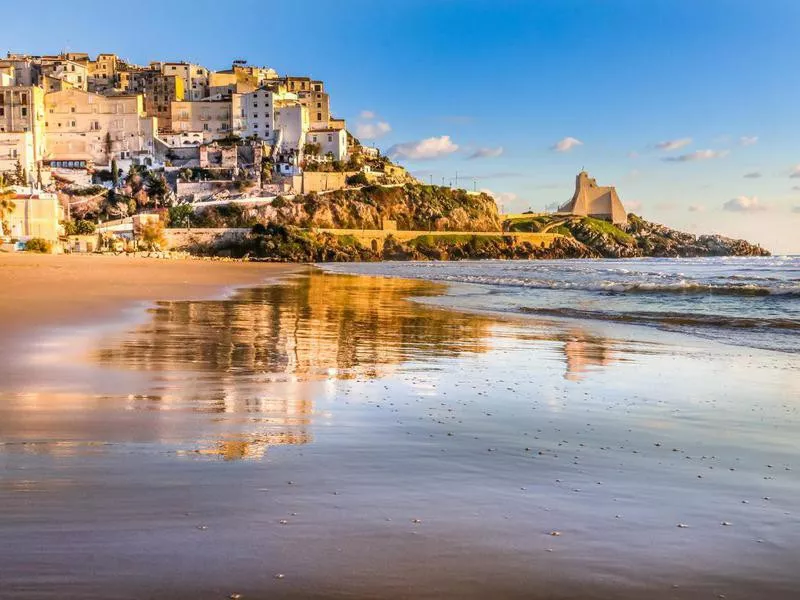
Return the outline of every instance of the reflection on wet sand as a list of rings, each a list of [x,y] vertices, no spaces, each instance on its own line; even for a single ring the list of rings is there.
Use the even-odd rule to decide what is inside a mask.
[[[116,344],[97,351],[96,358],[102,364],[137,369],[172,371],[188,370],[205,372],[222,381],[235,376],[258,374],[287,374],[312,377],[327,376],[334,370],[338,378],[381,375],[387,367],[415,358],[457,356],[460,352],[484,352],[491,320],[485,317],[448,312],[406,302],[409,296],[428,296],[442,292],[442,285],[416,281],[331,275],[313,273],[284,284],[245,290],[225,301],[164,302],[154,312],[152,321]]]
[[[152,311],[151,322],[131,332],[103,340],[90,357],[102,367],[156,373],[153,393],[128,396],[127,407],[138,410],[174,410],[225,415],[221,427],[227,430],[216,441],[195,451],[199,454],[216,454],[227,460],[262,457],[268,446],[306,443],[311,440],[310,421],[314,408],[307,383],[329,379],[373,378],[386,375],[404,361],[458,356],[461,352],[485,352],[490,328],[494,321],[484,317],[435,309],[407,301],[407,297],[440,294],[443,286],[425,282],[329,275],[316,272],[279,285],[243,290],[229,300],[164,302]],[[240,415],[259,415],[242,423]]]
[[[17,396],[7,425],[24,442],[25,421],[43,428],[36,411],[68,410],[75,416],[69,425],[47,421],[56,444],[83,443],[107,432],[93,428],[107,410],[144,411],[154,414],[156,439],[174,447],[179,455],[216,455],[228,460],[263,457],[269,446],[310,443],[316,382],[387,376],[404,363],[445,359],[490,350],[495,339],[511,337],[518,340],[555,342],[554,351],[566,365],[565,378],[578,381],[594,368],[606,366],[619,357],[612,342],[573,325],[544,324],[529,320],[500,327],[496,317],[439,309],[408,298],[440,295],[445,286],[426,281],[324,274],[316,271],[280,284],[244,290],[227,300],[162,302],[154,309],[148,323],[129,332],[105,335],[89,354],[98,380],[110,378],[123,388],[119,394],[54,394],[33,392]],[[90,446],[42,445],[39,451],[88,453]],[[114,375],[126,372],[142,376],[134,382]],[[91,451],[101,451],[105,447],[94,445]]]

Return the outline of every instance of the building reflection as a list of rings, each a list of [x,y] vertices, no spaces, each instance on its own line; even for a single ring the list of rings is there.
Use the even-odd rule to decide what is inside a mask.
[[[564,342],[564,351],[566,366],[564,378],[571,381],[579,381],[584,379],[589,372],[596,369],[605,367],[619,359],[618,352],[614,350],[613,342],[609,339],[588,334],[579,328],[571,328],[567,333],[568,338]]]
[[[430,368],[447,368],[439,361],[469,353],[485,353],[511,337],[515,346],[528,341],[556,352],[538,353],[536,361],[549,356],[566,365],[564,377],[574,382],[620,358],[626,348],[579,326],[548,320],[501,320],[496,317],[437,308],[410,298],[442,294],[444,285],[425,281],[325,274],[317,271],[279,284],[244,290],[227,300],[162,302],[145,325],[121,334],[106,334],[90,354],[92,367],[75,376],[91,378],[89,394],[52,394],[38,390],[17,396],[0,411],[0,435],[13,432],[16,440],[30,439],[24,431],[48,432],[49,440],[81,440],[77,443],[14,447],[19,451],[42,453],[60,457],[107,452],[109,445],[85,443],[85,439],[160,441],[184,456],[211,455],[225,460],[260,459],[272,446],[311,443],[314,399],[334,393],[339,380],[385,377],[402,365],[415,364]],[[140,417],[128,422],[124,414],[134,410]]]
[[[387,375],[400,364],[488,350],[489,328],[495,321],[486,317],[436,309],[408,299],[442,293],[442,285],[419,281],[336,275],[315,272],[281,284],[243,290],[230,299],[218,301],[184,301],[160,303],[149,323],[119,337],[105,339],[93,356],[104,367],[155,373],[159,393],[129,398],[130,408],[141,410],[177,410],[230,416],[231,430],[220,434],[218,439],[197,451],[202,454],[216,454],[227,460],[262,457],[268,446],[311,442],[310,419],[314,409],[310,385],[316,381],[332,379],[373,378]],[[238,418],[245,415],[258,415],[257,427],[247,420],[249,431],[243,434]]]

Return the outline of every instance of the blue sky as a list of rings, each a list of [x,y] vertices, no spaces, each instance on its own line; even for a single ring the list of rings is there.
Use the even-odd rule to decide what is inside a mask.
[[[423,179],[449,183],[458,171],[461,183],[494,192],[508,211],[545,208],[569,199],[576,172],[584,167],[603,184],[616,184],[624,203],[647,218],[685,229],[747,237],[777,252],[800,252],[800,76],[796,67],[800,30],[800,3],[796,0],[563,0],[520,1],[436,0],[359,0],[271,2],[138,1],[133,8],[114,10],[99,2],[39,2],[35,17],[16,3],[0,0],[5,50],[46,54],[59,51],[116,52],[132,61],[189,59],[220,70],[236,57],[272,67],[285,74],[309,75],[326,81],[335,115],[348,119],[350,129],[385,150],[393,149],[400,161]]]

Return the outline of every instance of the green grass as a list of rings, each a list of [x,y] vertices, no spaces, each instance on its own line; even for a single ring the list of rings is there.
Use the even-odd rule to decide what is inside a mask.
[[[634,237],[621,230],[612,224],[606,221],[590,217],[583,217],[580,222],[589,228],[602,234],[605,234],[615,239],[618,243],[627,245],[636,243]]]
[[[503,240],[503,236],[478,236],[467,234],[449,234],[445,235],[422,235],[409,241],[408,244],[413,247],[424,246],[433,246],[459,244],[465,244],[470,242],[474,239],[478,244],[491,241],[497,242]]]
[[[519,217],[508,219],[503,223],[504,230],[514,232],[538,232],[550,222],[553,221],[551,217],[544,215],[537,215],[539,216],[523,217]]]

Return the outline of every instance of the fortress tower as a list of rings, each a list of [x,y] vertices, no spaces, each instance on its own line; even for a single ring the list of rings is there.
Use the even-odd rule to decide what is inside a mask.
[[[627,214],[613,186],[598,187],[595,178],[590,178],[587,172],[581,171],[576,178],[576,187],[575,192],[571,200],[559,208],[559,213],[567,213],[580,216],[589,216],[610,221],[617,226],[627,223]]]

